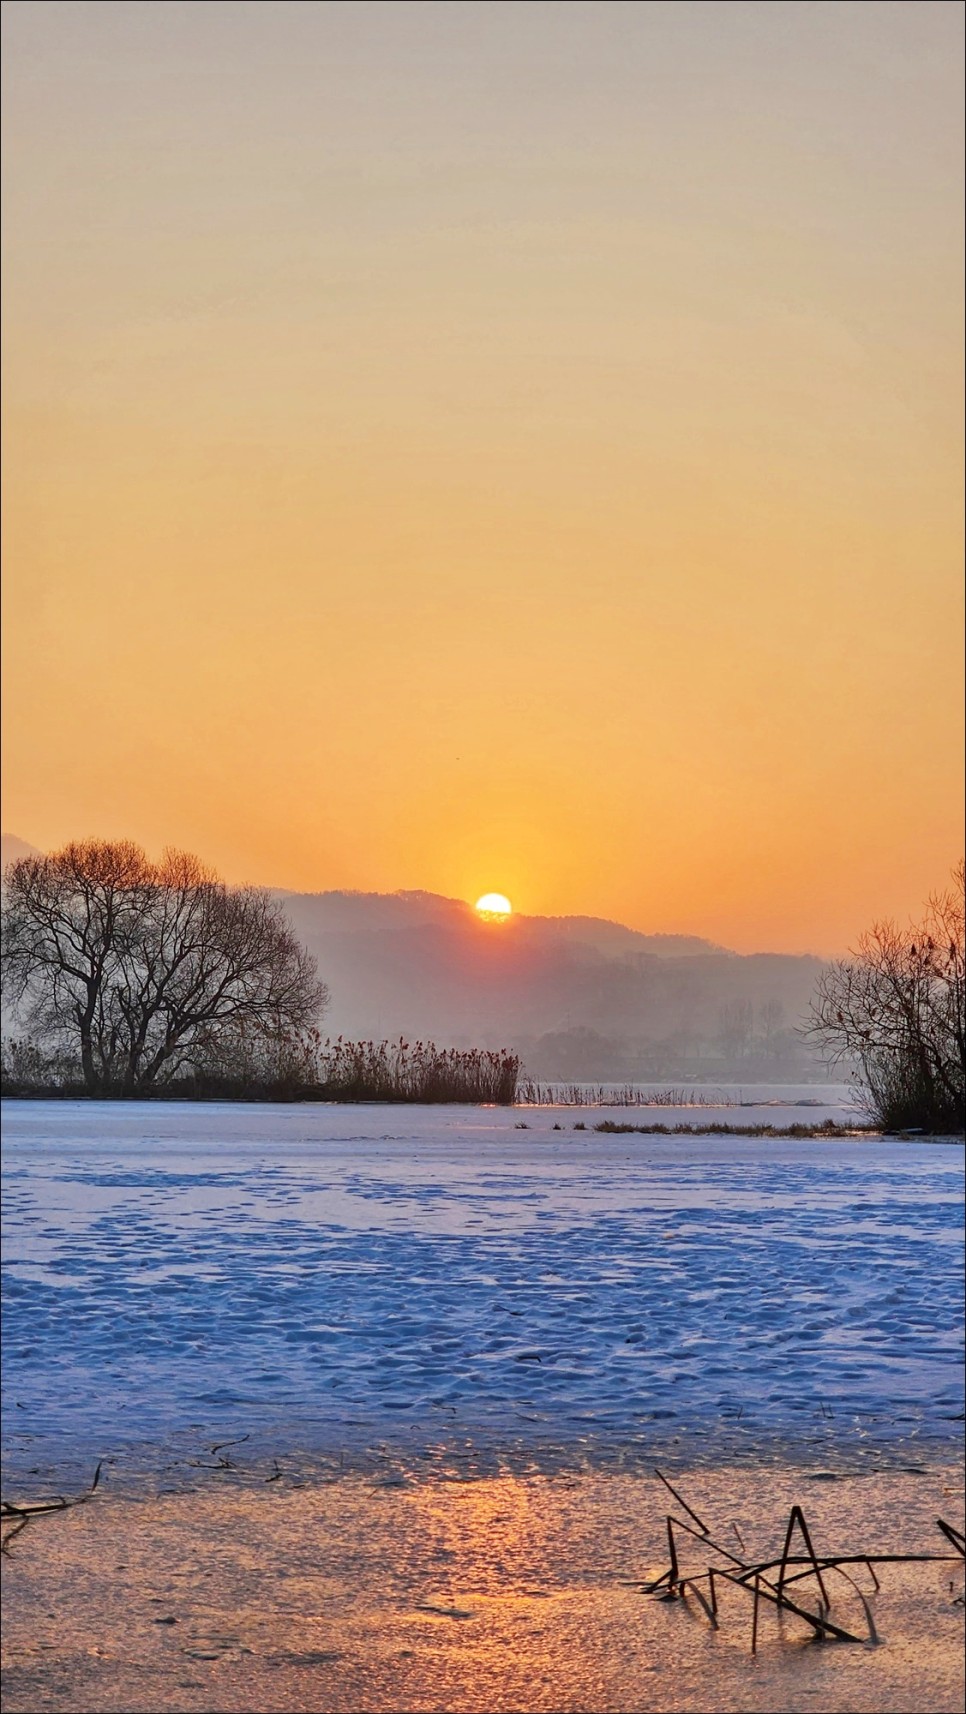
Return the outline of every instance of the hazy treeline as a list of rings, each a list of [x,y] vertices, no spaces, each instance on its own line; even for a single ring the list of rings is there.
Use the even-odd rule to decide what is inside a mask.
[[[519,1035],[511,1042],[533,1076],[548,1081],[649,1082],[662,1079],[713,1082],[795,1083],[819,1080],[827,1074],[821,1056],[802,1033],[799,1020],[788,1019],[782,1000],[772,999],[755,1004],[752,1000],[738,1000],[719,1007],[716,1026],[705,1037],[686,1027],[658,1037],[606,1035],[585,1026],[553,1031],[540,1036]]]

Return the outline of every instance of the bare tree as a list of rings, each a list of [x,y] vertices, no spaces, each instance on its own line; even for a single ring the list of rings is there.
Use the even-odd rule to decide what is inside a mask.
[[[759,1011],[762,1046],[765,1054],[769,1057],[776,1057],[781,1053],[783,1029],[785,1018],[784,1007],[781,1000],[772,998],[762,1004]]]
[[[754,1008],[749,1000],[737,1000],[726,1004],[720,1009],[718,1039],[727,1059],[745,1058],[749,1054],[754,1026]]]
[[[8,1002],[24,1008],[29,1025],[48,1041],[79,1052],[85,1086],[96,1091],[110,1066],[111,1052],[105,1029],[105,997],[114,980],[119,948],[136,933],[150,898],[150,866],[142,851],[131,843],[73,842],[52,857],[24,857],[10,866],[5,874],[2,948],[4,983]]]
[[[966,1103],[966,1018],[964,1014],[964,865],[953,871],[953,887],[930,898],[922,923],[903,930],[891,921],[876,924],[862,937],[850,958],[825,968],[812,1007],[807,1033],[820,1043],[832,1063],[848,1060],[857,1065],[871,1115],[885,1127],[930,1129],[946,1132],[963,1128]]]
[[[29,856],[10,865],[4,878],[3,963],[9,998],[46,1042],[78,1052],[86,1090],[139,1092],[204,1061],[224,1032],[253,1041],[264,1036],[277,1040],[312,1029],[328,1000],[313,958],[295,937],[279,904],[261,889],[230,889],[193,857],[171,850],[155,865],[133,844],[85,841],[46,857]]]

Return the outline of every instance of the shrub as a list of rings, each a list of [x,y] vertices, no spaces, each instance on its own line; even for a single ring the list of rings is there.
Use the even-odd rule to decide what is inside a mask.
[[[67,1053],[44,1046],[30,1037],[5,1037],[0,1045],[0,1092],[5,1095],[19,1095],[45,1090],[55,1090],[66,1094],[83,1092],[84,1080],[79,1060]]]

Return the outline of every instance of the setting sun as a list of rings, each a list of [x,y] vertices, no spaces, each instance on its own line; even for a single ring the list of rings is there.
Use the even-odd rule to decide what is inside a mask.
[[[478,915],[485,920],[489,921],[496,920],[503,921],[509,918],[512,913],[512,905],[509,899],[502,894],[493,892],[482,896],[476,901],[475,909]]]

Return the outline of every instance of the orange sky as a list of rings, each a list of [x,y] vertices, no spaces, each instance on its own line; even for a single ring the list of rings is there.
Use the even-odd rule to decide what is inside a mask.
[[[601,914],[645,929],[694,931],[742,949],[841,950],[873,916],[912,913],[961,850],[960,8],[957,4],[497,3],[14,4],[6,6],[6,572],[4,584],[4,828],[44,847],[90,832],[194,848],[230,876],[308,889],[421,887],[467,898],[496,887],[527,912]]]

